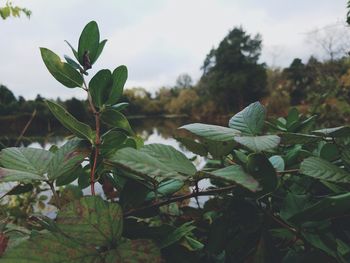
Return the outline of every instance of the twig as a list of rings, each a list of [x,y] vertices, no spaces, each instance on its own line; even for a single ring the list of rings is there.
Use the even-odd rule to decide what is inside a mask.
[[[289,170],[279,171],[276,173],[281,174],[292,173],[296,173],[300,171],[299,169],[291,169]]]
[[[237,186],[235,185],[231,185],[225,187],[212,189],[198,192],[193,192],[189,194],[178,196],[162,201],[146,206],[143,207],[130,210],[125,213],[124,212],[124,216],[130,216],[147,210],[157,208],[171,203],[178,202],[195,197],[201,196],[214,195],[226,192],[231,190]]]
[[[54,184],[52,182],[48,181],[47,182],[48,186],[49,185],[54,197],[56,206],[60,209],[61,208],[60,201],[59,197],[54,187]]]
[[[22,131],[20,135],[17,139],[15,143],[15,147],[17,147],[21,139],[23,138],[24,134],[32,122],[35,116],[36,116],[37,110],[35,109],[31,115],[31,117],[26,124]]]

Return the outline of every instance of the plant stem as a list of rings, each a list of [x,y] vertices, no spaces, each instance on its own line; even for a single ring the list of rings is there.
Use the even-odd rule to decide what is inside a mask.
[[[49,185],[54,197],[55,201],[56,207],[60,209],[61,208],[60,201],[59,197],[54,187],[54,184],[51,182],[47,181],[48,185]]]
[[[36,116],[37,110],[35,109],[32,114],[30,118],[23,129],[20,135],[17,139],[15,143],[15,147],[17,147],[21,139],[23,138],[24,134],[25,133],[32,122],[35,116]]]
[[[178,196],[162,201],[146,206],[135,209],[130,210],[125,213],[124,212],[124,216],[129,216],[145,211],[163,206],[172,203],[176,202],[180,202],[184,200],[199,196],[203,196],[220,194],[231,190],[237,186],[235,185],[231,185],[225,187],[206,190],[198,192],[196,191],[186,195]]]
[[[89,92],[88,87],[85,81],[83,74],[82,73],[83,81],[83,89],[87,92],[88,96],[88,101],[95,118],[95,123],[96,135],[94,147],[94,155],[93,162],[90,161],[91,172],[90,173],[90,179],[91,195],[94,196],[95,194],[95,186],[94,188],[95,180],[95,176],[98,158],[99,154],[100,138],[100,112],[96,110],[96,109],[93,103],[91,95]]]

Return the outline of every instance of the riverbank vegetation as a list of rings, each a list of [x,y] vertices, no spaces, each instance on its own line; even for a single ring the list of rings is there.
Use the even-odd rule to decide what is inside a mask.
[[[231,80],[225,65],[234,65],[234,61],[226,61],[227,54],[222,56],[221,46],[209,53],[205,65],[205,73],[199,84],[173,89],[177,99],[184,91],[205,92],[198,99],[200,107],[202,98],[217,96],[210,101],[216,107],[207,109],[214,114],[237,111],[224,126],[201,123],[191,123],[178,128],[184,133],[177,138],[192,154],[191,160],[171,146],[160,144],[145,144],[135,132],[124,114],[129,106],[125,102],[124,86],[127,79],[127,68],[123,64],[112,71],[104,69],[97,72],[89,82],[85,82],[86,74],[101,54],[106,41],[101,41],[97,22],[91,21],[80,34],[78,49],[71,47],[74,57],[64,62],[52,51],[46,48],[40,48],[42,59],[51,75],[65,87],[81,89],[87,96],[88,109],[84,107],[84,114],[90,114],[93,124],[87,119],[83,122],[68,110],[70,104],[40,98],[28,104],[44,106],[72,135],[62,147],[54,145],[48,150],[36,148],[14,147],[2,149],[0,156],[0,182],[13,184],[1,198],[0,256],[3,263],[24,262],[155,262],[343,262],[350,261],[349,207],[350,195],[350,127],[345,125],[330,128],[313,130],[313,126],[319,121],[317,115],[308,115],[324,109],[322,105],[346,95],[346,70],[341,75],[345,86],[334,84],[333,79],[325,78],[338,87],[322,97],[316,90],[327,84],[321,81],[321,72],[317,83],[303,75],[314,63],[319,70],[330,65],[333,72],[341,72],[346,59],[321,63],[313,60],[305,65],[296,59],[288,69],[267,73],[265,67],[257,62],[258,54],[249,48],[239,57],[248,71],[235,73]],[[306,114],[292,107],[284,117],[267,117],[276,101],[265,97],[267,106],[251,101],[268,95],[267,80],[272,77],[290,90],[285,93],[289,103],[303,109]],[[260,45],[259,35],[251,39],[240,29],[235,29],[221,45],[230,45],[236,40],[229,37],[237,34],[244,37],[253,48]],[[235,89],[239,95],[222,97],[223,92],[228,93],[226,81],[236,81]],[[266,83],[265,89],[250,94],[242,84],[247,83],[258,89],[260,83]],[[204,168],[199,169],[191,162],[201,156],[209,161]],[[18,105],[19,101],[3,88],[3,100]],[[309,95],[319,100],[321,107],[308,103]],[[48,204],[56,208],[49,216],[43,209]],[[248,68],[259,76],[253,81]],[[214,87],[207,83],[223,81]],[[180,78],[189,83],[187,75]],[[284,108],[275,107],[278,113]]]

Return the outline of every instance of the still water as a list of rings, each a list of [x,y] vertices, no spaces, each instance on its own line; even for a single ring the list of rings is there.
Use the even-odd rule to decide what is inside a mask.
[[[194,154],[190,152],[174,138],[178,133],[178,128],[185,124],[190,123],[187,119],[180,118],[170,119],[161,119],[146,119],[132,120],[131,125],[136,133],[144,139],[145,144],[159,143],[169,145],[180,151],[189,158],[194,157]],[[30,137],[28,141],[24,145],[28,147],[49,149],[53,145],[61,146],[66,142],[67,138],[65,135],[60,135],[50,134],[45,137]],[[205,158],[198,156],[193,162],[198,170],[203,168],[206,162]],[[53,206],[47,205],[44,213],[53,218],[55,214],[55,209]],[[14,185],[12,184],[2,184],[0,187],[0,194],[4,193]],[[199,188],[203,189],[209,186],[209,182],[206,180],[202,180],[199,184]],[[96,192],[102,196],[104,195],[100,185],[96,183]],[[209,198],[203,196],[198,200],[201,205]],[[84,194],[90,194],[90,188],[83,189]],[[47,192],[42,193],[51,197],[51,192],[47,191]],[[195,205],[195,199],[191,200],[191,205]]]

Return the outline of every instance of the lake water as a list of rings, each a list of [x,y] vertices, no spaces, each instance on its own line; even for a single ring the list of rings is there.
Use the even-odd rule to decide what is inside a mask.
[[[144,144],[158,143],[170,145],[184,154],[189,158],[194,157],[194,154],[190,152],[173,137],[177,134],[178,127],[191,122],[186,119],[180,118],[174,119],[150,119],[132,120],[131,125],[136,133],[144,139]],[[62,146],[65,142],[67,138],[63,135],[55,135],[51,134],[46,137],[29,138],[30,142],[24,143],[29,147],[49,149],[53,145]],[[202,169],[205,165],[206,161],[203,157],[198,156],[193,162],[197,169]],[[45,209],[45,214],[52,216],[55,214],[55,208],[49,205]],[[2,184],[0,191],[0,194],[5,192],[12,187],[13,184]],[[202,189],[208,187],[209,183],[207,180],[202,180],[199,184],[199,188]],[[103,195],[103,192],[100,185],[96,183],[96,193]],[[198,198],[200,204],[205,202],[208,198],[203,196]],[[90,189],[88,188],[84,189],[84,194],[90,194]],[[191,205],[195,205],[195,199],[191,200]],[[45,192],[42,194],[51,195],[51,192]]]

